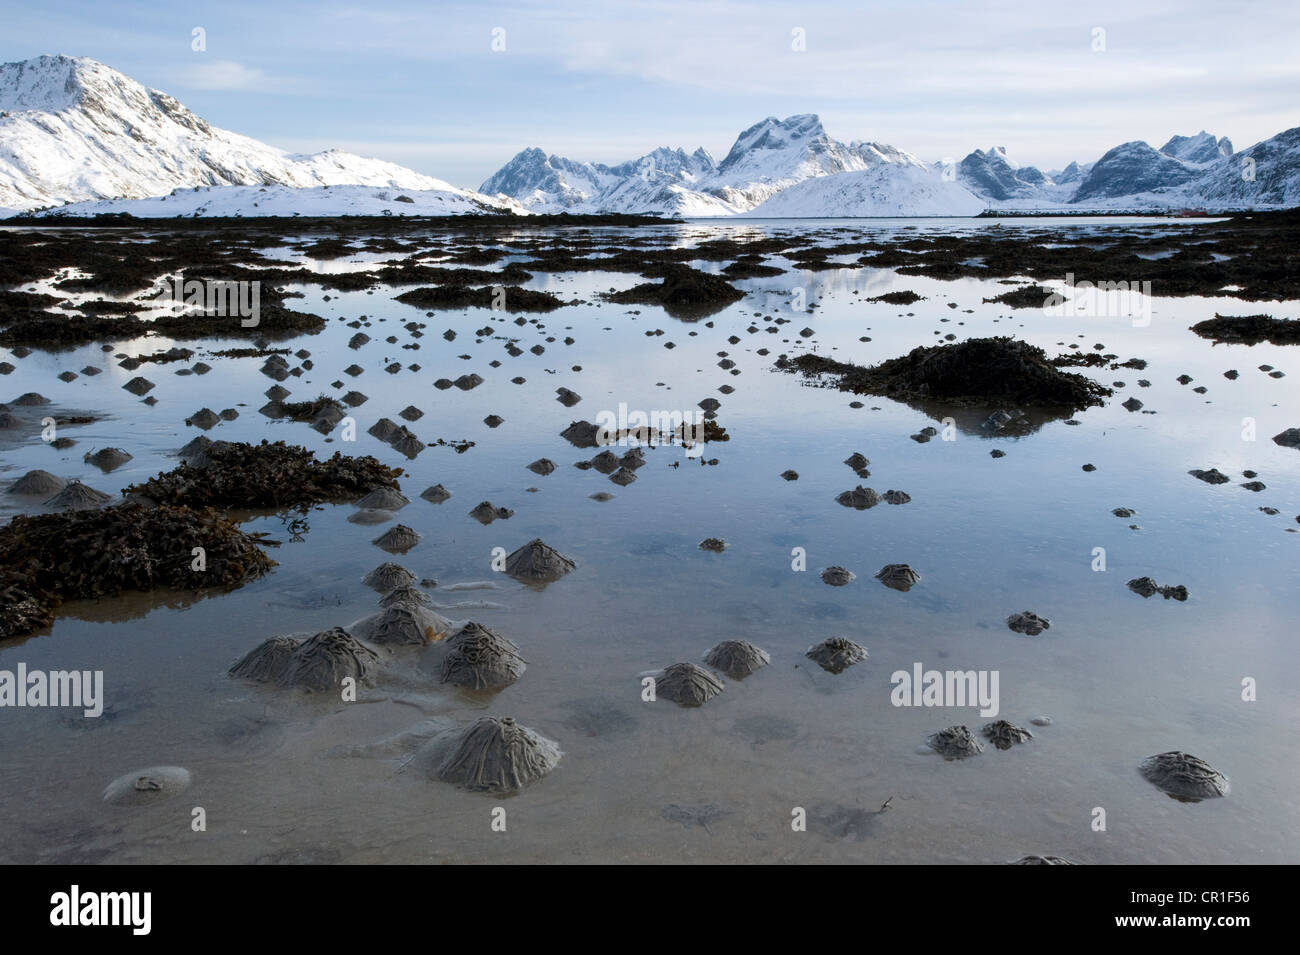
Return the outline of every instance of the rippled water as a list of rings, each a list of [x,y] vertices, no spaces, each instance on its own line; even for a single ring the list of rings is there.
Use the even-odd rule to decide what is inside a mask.
[[[1009,287],[971,279],[943,282],[865,268],[788,274],[738,284],[751,294],[703,322],[679,322],[654,307],[603,305],[595,293],[644,281],[626,273],[539,274],[529,286],[587,302],[521,326],[489,310],[425,314],[376,294],[305,291],[293,305],[332,319],[326,332],[290,343],[311,350],[314,370],[284,383],[298,400],[328,392],[337,378],[366,393],[355,444],[327,440],[304,424],[265,420],[261,360],[206,357],[229,342],[188,342],[215,370],[179,379],[170,364],[127,372],[97,346],[17,360],[0,398],[36,389],[64,408],[97,409],[105,420],[64,432],[79,443],[62,452],[33,439],[2,451],[0,484],[37,466],[111,492],[175,466],[174,450],[198,433],[183,420],[202,406],[241,412],[207,434],[231,440],[283,439],[319,451],[370,454],[408,471],[401,519],[425,537],[401,562],[440,583],[435,599],[495,604],[451,615],[471,616],[518,642],[529,665],[520,682],[493,696],[449,691],[416,666],[404,687],[378,687],[351,705],[228,680],[228,665],[268,635],[347,624],[375,607],[361,576],[389,556],[369,543],[382,529],[347,522],[350,504],[313,509],[301,542],[291,542],[284,515],[255,515],[244,525],[282,540],[274,573],[229,595],[136,595],[66,605],[51,632],[0,647],[0,669],[103,669],[109,713],[92,721],[58,710],[0,709],[0,857],[6,861],[779,861],[992,862],[1040,852],[1096,863],[1298,862],[1293,727],[1300,713],[1295,634],[1300,454],[1268,440],[1297,421],[1297,375],[1285,347],[1212,346],[1186,329],[1215,312],[1300,317],[1297,302],[1262,307],[1229,299],[1155,298],[1149,327],[1122,317],[1056,317],[982,302]],[[985,438],[981,414],[844,395],[771,370],[777,354],[803,350],[805,325],[822,352],[870,364],[947,336],[1016,335],[1057,354],[1072,344],[1149,361],[1146,370],[1085,370],[1101,381],[1126,383],[1108,403],[1019,438]],[[512,799],[475,795],[424,778],[396,759],[327,757],[334,747],[375,741],[433,715],[458,725],[484,714],[513,717],[559,741],[565,754],[555,773]],[[731,440],[707,445],[708,467],[667,446],[653,451],[629,488],[570,465],[590,456],[557,436],[571,421],[618,408],[688,411],[712,395]],[[1053,718],[1028,744],[955,763],[917,750],[929,734],[952,724],[983,725],[976,709],[897,708],[890,702],[892,672],[925,668],[999,671],[1001,719]],[[696,710],[641,700],[640,672],[700,656],[723,638],[745,638],[770,650],[773,664]],[[722,234],[807,231],[837,242],[874,230],[945,231],[971,222],[833,222],[672,225],[609,235],[693,242]],[[1200,755],[1232,779],[1229,798],[1188,805],[1167,798],[1136,773],[1141,758],[1174,748]],[[118,775],[157,763],[187,766],[195,782],[183,797],[135,811],[102,804],[102,788]],[[491,554],[539,536],[579,562],[575,573],[540,591],[491,572]],[[431,446],[411,462],[363,432],[412,403],[427,413],[410,428],[424,440],[470,438],[469,452]],[[867,662],[832,676],[802,656],[809,643],[843,634],[869,647]],[[833,499],[858,484],[909,492],[911,503],[854,512]],[[1124,582],[1143,575],[1190,589],[1187,603],[1135,596]],[[136,458],[109,476],[81,462],[88,449],[121,445]],[[906,594],[871,579],[883,564],[907,562],[924,578]],[[1028,608],[1053,620],[1038,638],[1009,631],[1006,616]],[[908,436],[953,414],[957,438],[920,444]],[[432,380],[473,371],[487,380],[472,392],[434,390]],[[138,373],[158,382],[152,409],[119,387]],[[1097,233],[1150,226],[1149,220],[1087,220],[1067,226]],[[472,334],[487,323],[519,340],[520,358]],[[485,527],[466,515],[482,499],[517,513]],[[927,297],[904,309],[863,299],[903,288]],[[351,351],[346,321],[365,314],[372,343]],[[842,589],[822,584],[819,570],[838,563],[858,576]],[[1215,466],[1234,482],[1210,487],[1186,472]],[[436,506],[415,495],[439,481],[455,496]],[[872,461],[865,481],[840,462],[857,450]],[[55,375],[90,363],[105,373],[64,384]],[[405,350],[407,321],[428,322],[418,350]],[[561,465],[545,478],[524,469],[542,455]],[[572,410],[553,400],[562,384],[584,396]],[[0,493],[0,514],[40,508]],[[442,592],[447,584],[487,580],[494,589]],[[1119,403],[1131,393],[1157,414],[1129,413]],[[1249,468],[1268,486],[1257,494],[1238,486]],[[125,354],[159,351],[171,341],[126,344]],[[794,807],[809,811],[808,832],[791,831]],[[506,807],[508,831],[491,831],[493,807]],[[207,832],[190,831],[193,807],[206,809]],[[705,536],[728,541],[721,555],[697,548]],[[1242,679],[1258,681],[1258,701],[1242,702]],[[817,308],[791,311],[794,286]],[[1243,418],[1255,418],[1258,441],[1243,440]],[[807,571],[792,571],[793,549],[806,550]],[[355,360],[367,370],[355,381],[340,372]],[[1097,806],[1106,810],[1106,832],[1092,831]],[[385,375],[387,361],[423,367]],[[1096,547],[1105,548],[1106,571],[1093,570]],[[717,367],[724,351],[741,374]]]

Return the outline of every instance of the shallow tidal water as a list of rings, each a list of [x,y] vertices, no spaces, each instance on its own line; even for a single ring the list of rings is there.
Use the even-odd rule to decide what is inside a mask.
[[[1187,330],[1215,313],[1300,318],[1300,304],[1155,297],[1149,326],[1123,316],[1058,316],[982,302],[1014,286],[971,279],[940,281],[871,268],[793,270],[736,284],[747,298],[701,321],[678,321],[656,307],[604,304],[596,294],[646,281],[627,273],[540,273],[527,286],[585,302],[516,324],[510,311],[425,312],[391,300],[401,288],[342,294],[308,286],[289,306],[328,318],[326,331],[283,343],[310,351],[314,369],[282,383],[296,400],[360,389],[355,444],[257,414],[273,381],[257,371],[263,359],[208,357],[231,340],[184,342],[213,372],[177,378],[174,364],[119,369],[112,352],[151,353],[175,344],[161,338],[29,355],[0,384],[0,400],[39,390],[61,409],[94,409],[104,420],[62,431],[78,444],[58,452],[35,437],[2,448],[0,488],[36,466],[112,493],[176,465],[175,450],[201,432],[183,420],[202,407],[241,413],[205,433],[217,440],[285,440],[320,453],[368,454],[407,471],[399,520],[423,534],[420,545],[395,558],[370,543],[385,528],[348,522],[350,503],[313,508],[295,541],[285,515],[251,514],[243,526],[281,540],[273,573],[230,593],[141,595],[64,605],[51,632],[0,646],[0,668],[104,670],[107,713],[97,720],[66,710],[0,709],[0,860],[8,862],[768,862],[995,863],[1041,852],[1092,864],[1300,862],[1294,726],[1300,716],[1294,600],[1299,565],[1300,453],[1269,440],[1299,422],[1300,374],[1285,346],[1215,346]],[[430,596],[472,618],[516,641],[529,665],[519,682],[494,695],[450,690],[412,656],[407,680],[366,690],[355,704],[228,679],[226,668],[267,636],[344,625],[374,611],[376,596],[360,578],[389,558],[439,582]],[[988,437],[976,427],[988,413],[844,394],[771,369],[777,355],[815,348],[843,360],[870,364],[955,336],[1015,335],[1058,355],[1073,345],[1148,361],[1146,369],[1071,368],[1117,388],[1113,399],[1021,437]],[[424,777],[399,758],[335,756],[435,716],[459,727],[482,715],[510,716],[559,742],[565,756],[551,775],[512,798],[472,794]],[[706,445],[703,465],[676,446],[654,448],[628,488],[571,465],[594,455],[558,437],[570,422],[620,408],[690,412],[711,396],[731,440]],[[931,732],[989,721],[974,709],[893,706],[890,675],[914,666],[998,671],[1000,717],[1033,730],[1030,743],[954,762],[919,750]],[[737,637],[768,649],[773,663],[697,709],[642,701],[640,675]],[[608,231],[612,242],[653,237],[669,244],[746,233],[806,231],[836,242],[912,227],[921,233],[977,227],[968,221],[829,222],[708,222]],[[1232,780],[1227,799],[1175,802],[1137,774],[1143,757],[1177,748],[1204,758]],[[102,803],[103,787],[122,774],[163,763],[187,767],[195,782],[181,797],[132,810]],[[578,562],[577,571],[539,590],[492,571],[493,548],[510,551],[538,536]],[[424,441],[471,439],[467,452],[432,445],[411,461],[365,431],[413,403],[426,414],[408,426]],[[866,645],[870,659],[834,676],[802,656],[809,645],[836,634]],[[1195,224],[1097,219],[1015,223],[1015,229],[1189,229]],[[911,503],[852,511],[834,498],[859,484],[910,493]],[[1187,603],[1134,595],[1124,582],[1143,575],[1189,588]],[[888,563],[910,563],[924,579],[904,594],[872,578]],[[121,446],[136,457],[108,476],[81,460],[87,450]],[[1006,616],[1024,609],[1051,618],[1051,629],[1034,638],[1009,631]],[[954,416],[956,439],[916,443],[909,435]],[[484,527],[466,513],[483,499],[516,513]],[[151,408],[120,387],[139,373],[158,383]],[[906,308],[864,299],[906,288],[926,298]],[[468,393],[431,384],[472,371],[486,382]],[[858,579],[830,588],[818,576],[829,565],[845,565]],[[0,492],[0,519],[42,507]],[[487,325],[525,350],[518,358],[473,331]],[[1234,481],[1211,487],[1186,472],[1214,466]],[[841,463],[856,450],[871,460],[866,480]],[[105,372],[64,384],[55,375],[90,364]],[[454,495],[436,506],[417,494],[437,482]],[[524,467],[542,456],[559,466],[544,478]],[[361,314],[371,343],[346,347]],[[561,385],[583,396],[573,409],[554,400]],[[698,549],[706,536],[728,542],[722,554]],[[790,826],[796,806],[808,811],[806,833]],[[493,808],[506,808],[506,832],[492,830]],[[192,832],[191,812],[201,805],[208,828]],[[1257,700],[1242,701],[1243,679],[1257,681]],[[1250,468],[1267,490],[1240,488]],[[806,552],[806,571],[791,569],[795,547]],[[1154,415],[1120,406],[1132,394]],[[792,309],[797,287],[812,311]],[[723,351],[741,374],[717,367]],[[418,340],[402,326],[426,323]]]

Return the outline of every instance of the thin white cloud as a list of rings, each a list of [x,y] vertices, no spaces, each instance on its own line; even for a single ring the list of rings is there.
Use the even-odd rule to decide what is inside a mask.
[[[268,76],[262,69],[231,60],[206,59],[203,54],[196,54],[197,62],[181,71],[175,79],[179,86],[197,90],[285,94],[299,92],[305,88],[299,82],[285,78]]]

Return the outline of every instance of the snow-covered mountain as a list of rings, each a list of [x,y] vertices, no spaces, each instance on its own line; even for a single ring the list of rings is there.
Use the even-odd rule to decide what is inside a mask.
[[[0,207],[21,210],[84,200],[145,198],[165,195],[178,188],[237,185],[273,185],[302,188],[350,184],[447,194],[447,203],[481,211],[509,209],[513,204],[489,199],[394,164],[334,150],[308,155],[292,154],[252,139],[211,126],[167,94],[153,90],[92,59],[42,55],[31,60],[0,65]]]
[[[988,207],[987,201],[975,195],[958,182],[946,180],[929,170],[899,163],[882,163],[868,169],[810,178],[786,188],[745,215],[755,217],[843,217],[976,216]]]
[[[533,148],[523,150],[479,188],[482,194],[508,197],[537,212],[634,211],[649,210],[691,215],[717,215],[732,212],[712,196],[694,195],[698,184],[717,170],[715,161],[703,147],[690,154],[681,149],[660,148],[644,156],[615,166],[571,160]]]
[[[532,149],[522,150],[475,192],[384,161],[332,150],[309,155],[295,154],[212,126],[166,94],[148,88],[92,59],[45,56],[0,66],[0,213],[49,207],[74,215],[121,212],[142,216],[369,215],[423,215],[489,212],[653,213],[683,216],[725,216],[751,213],[764,216],[965,215],[988,209],[1056,211],[1273,208],[1300,205],[1300,127],[1236,153],[1230,141],[1203,131],[1191,136],[1175,135],[1159,149],[1139,140],[1118,145],[1093,162],[1048,172],[1013,161],[1002,146],[973,151],[958,163],[927,164],[893,145],[832,139],[815,114],[765,118],[742,132],[720,163],[706,151],[663,148],[618,165],[578,161]]]
[[[1190,137],[1179,135],[1173,136],[1159,151],[1164,154],[1187,163],[1200,164],[1212,163],[1233,154],[1232,144],[1225,136],[1218,139],[1203,129],[1200,133]]]
[[[958,166],[958,180],[995,209],[1059,211],[1097,211],[1202,208],[1212,211],[1245,208],[1280,208],[1300,204],[1300,129],[1290,130],[1236,154],[1230,141],[1203,131],[1193,136],[1174,135],[1159,151],[1144,141],[1128,142],[1115,147],[1091,164],[1072,163],[1062,171],[1043,173],[1033,167],[1017,166],[1000,148],[973,152]]]
[[[1145,142],[1135,141],[1122,144],[1110,150],[1099,159],[1075,192],[1070,201],[1077,204],[1089,200],[1102,200],[1146,193],[1165,187],[1179,185],[1197,177],[1199,171],[1191,164],[1159,152]]]
[[[743,213],[804,180],[866,170],[883,163],[926,169],[918,159],[894,147],[873,142],[840,143],[827,135],[817,115],[801,114],[782,120],[770,116],[741,133],[724,159],[717,164],[703,148],[688,155],[684,150],[661,148],[642,158],[614,166],[572,160],[527,148],[480,186],[481,193],[507,196],[538,212],[650,212],[701,216]]]

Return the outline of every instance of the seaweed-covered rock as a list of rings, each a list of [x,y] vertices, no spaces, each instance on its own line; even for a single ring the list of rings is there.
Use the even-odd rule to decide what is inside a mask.
[[[507,574],[518,579],[541,581],[555,580],[565,575],[576,568],[576,563],[571,559],[561,554],[538,537],[509,554],[506,559],[505,568]]]
[[[1099,404],[1113,392],[1080,374],[1061,372],[1039,347],[1007,337],[975,338],[949,345],[919,346],[907,354],[871,367],[857,366],[812,353],[779,360],[776,367],[809,375],[826,375],[836,377],[840,390],[905,399],[941,399],[954,403],[972,405],[1006,402],[1027,406],[1061,406],[1080,409]]]
[[[230,668],[228,672],[230,676],[261,682],[275,682],[286,672],[290,658],[301,642],[300,638],[278,635],[268,639],[253,649]]]
[[[411,585],[416,581],[415,575],[408,569],[394,562],[384,562],[366,575],[362,582],[383,595],[399,587]]]
[[[911,501],[910,495],[903,491],[891,489],[882,494],[882,499],[887,503],[891,505],[901,505]]]
[[[121,387],[138,396],[142,396],[146,394],[154,388],[155,384],[141,376],[137,376]]]
[[[1280,433],[1272,438],[1273,442],[1279,446],[1291,448],[1300,448],[1300,428],[1289,428]]]
[[[978,741],[967,727],[963,726],[951,726],[928,737],[927,744],[946,759],[963,759],[983,752],[983,744]]]
[[[1239,343],[1251,345],[1266,341],[1276,345],[1287,345],[1300,344],[1300,320],[1290,319],[1278,319],[1263,314],[1248,316],[1224,316],[1217,313],[1213,319],[1204,320],[1192,326],[1191,330],[1199,336],[1220,343]]]
[[[378,487],[396,488],[401,469],[387,467],[371,456],[349,457],[337,452],[325,461],[317,461],[312,451],[280,442],[253,444],[220,441],[209,444],[176,468],[125,490],[160,503],[238,507],[281,507],[325,502],[356,496]]]
[[[906,564],[890,564],[884,566],[875,576],[883,585],[902,592],[906,592],[922,579],[920,574]]]
[[[32,495],[51,495],[61,490],[66,486],[67,482],[45,470],[35,469],[28,472],[18,479],[8,490],[9,494]]]
[[[404,553],[418,544],[422,537],[415,530],[403,524],[397,524],[371,542],[385,550],[397,553]]]
[[[848,667],[867,659],[868,655],[866,648],[845,637],[833,636],[808,648],[805,655],[816,662],[829,672],[838,674]]]
[[[61,510],[80,510],[100,508],[112,499],[111,495],[90,487],[79,481],[70,481],[58,493],[44,502],[45,506]]]
[[[1023,728],[1004,720],[998,720],[984,725],[981,730],[982,734],[992,742],[994,746],[1000,750],[1006,750],[1017,744],[1026,742],[1034,737],[1032,733]]]
[[[508,685],[518,679],[526,667],[526,661],[521,657],[517,644],[476,622],[469,622],[448,641],[448,652],[441,663],[440,678],[442,682],[473,689],[493,689]]]
[[[117,806],[141,806],[169,799],[188,789],[192,782],[192,774],[186,769],[176,766],[155,766],[129,773],[115,779],[105,789],[102,796],[103,801]]]
[[[1189,474],[1206,483],[1217,485],[1227,483],[1232,479],[1228,476],[1223,474],[1216,469],[1214,468],[1208,470],[1200,469],[1189,470]]]
[[[1142,577],[1129,580],[1126,585],[1129,589],[1143,597],[1148,598],[1158,593],[1166,599],[1174,599],[1184,603],[1188,598],[1189,594],[1185,585],[1171,585],[1161,586],[1151,577]]]
[[[1009,616],[1007,620],[1008,627],[1015,632],[1035,636],[1050,628],[1050,621],[1030,611],[1023,611]]]
[[[723,691],[723,684],[709,671],[693,663],[675,663],[662,670],[656,679],[655,688],[656,697],[661,697],[685,706],[699,706]]]
[[[603,294],[608,301],[619,304],[640,304],[661,305],[670,316],[686,319],[697,319],[714,313],[744,297],[744,293],[719,276],[699,271],[680,263],[663,263],[644,273],[661,277],[661,282],[643,283],[626,290]]]
[[[833,586],[844,586],[856,579],[856,575],[842,566],[835,565],[824,569],[821,574],[821,578],[824,583]]]
[[[234,587],[264,574],[275,564],[257,546],[262,535],[243,534],[236,525],[212,511],[162,506],[151,508],[130,501],[117,507],[15,517],[0,530],[0,625],[6,636],[23,635],[48,624],[54,607],[63,599],[108,597],[130,590],[148,591],[162,586],[194,590],[212,587]],[[206,570],[192,571],[193,548],[202,546],[206,553]]]
[[[557,398],[556,400],[567,407],[572,407],[582,400],[580,395],[565,387],[560,387],[556,389]]]
[[[700,549],[720,553],[726,549],[726,542],[721,539],[711,537],[705,539],[698,545]]]
[[[839,504],[857,509],[866,509],[876,506],[880,501],[880,495],[872,489],[858,485],[855,489],[843,492],[835,499]]]
[[[516,792],[545,776],[558,764],[562,754],[558,744],[509,718],[484,717],[470,726],[448,750],[435,771],[437,778],[472,791],[506,794]]]
[[[549,459],[543,457],[527,465],[527,469],[539,475],[545,476],[550,474],[555,471],[556,467],[555,463]]]
[[[747,641],[741,640],[724,640],[708,651],[704,658],[706,664],[733,679],[742,679],[770,663],[770,656],[766,651]]]
[[[369,682],[379,659],[376,653],[356,640],[347,630],[335,627],[303,640],[291,653],[283,670],[275,679],[276,685],[284,687],[294,687],[315,691],[337,690],[345,678],[354,678],[358,684]]]
[[[1195,802],[1205,799],[1225,796],[1229,790],[1229,779],[1202,759],[1180,751],[1171,751],[1148,757],[1139,766],[1139,771],[1143,777],[1177,800],[1187,802]]]

